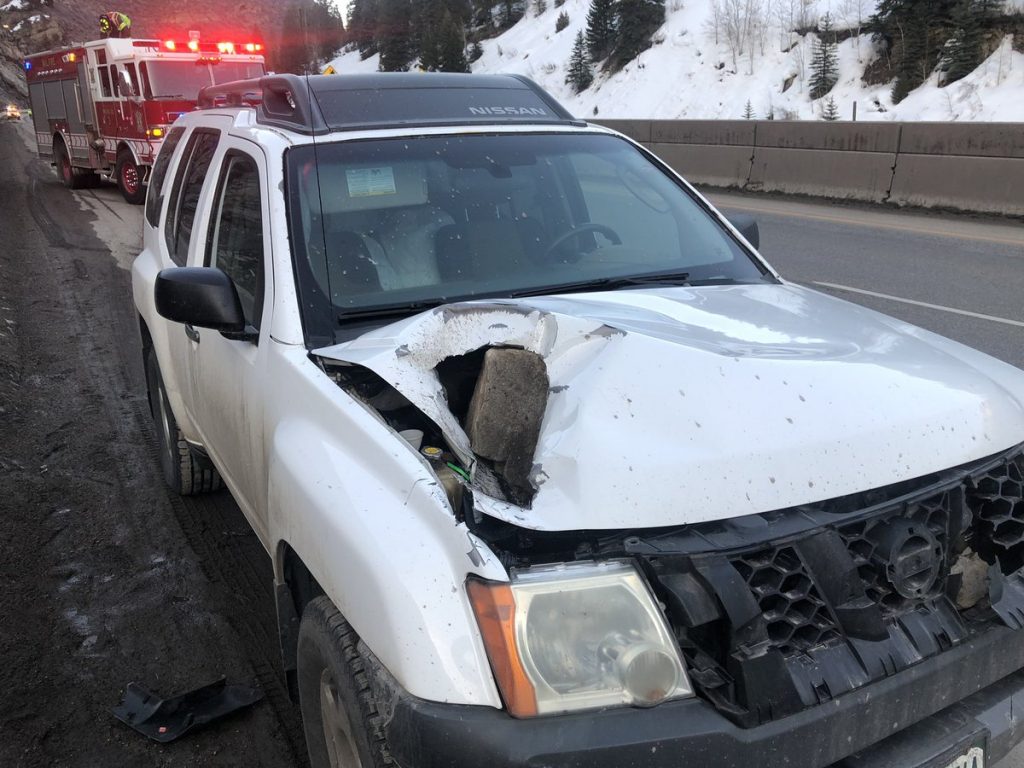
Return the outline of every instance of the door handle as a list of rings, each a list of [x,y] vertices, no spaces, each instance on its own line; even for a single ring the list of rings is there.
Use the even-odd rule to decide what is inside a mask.
[[[186,324],[184,327],[185,335],[192,341],[198,344],[200,341],[200,335],[198,331],[191,324]]]

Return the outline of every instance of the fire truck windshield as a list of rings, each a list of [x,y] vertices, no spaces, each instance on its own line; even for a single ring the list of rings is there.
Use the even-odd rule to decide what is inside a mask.
[[[262,76],[264,72],[263,65],[258,62],[221,62],[213,64],[184,61],[147,61],[142,64],[142,73],[146,99],[181,99],[196,100],[200,89],[209,85]]]

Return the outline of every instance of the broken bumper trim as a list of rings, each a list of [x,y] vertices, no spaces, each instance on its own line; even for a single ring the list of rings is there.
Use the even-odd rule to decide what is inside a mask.
[[[650,768],[677,768],[688,760],[723,768],[784,764],[792,768],[822,768],[874,746],[879,759],[849,764],[877,768],[896,764],[883,761],[887,745],[901,739],[903,750],[915,751],[920,737],[934,739],[937,732],[957,738],[966,730],[979,734],[987,743],[986,765],[994,765],[1024,737],[1024,728],[1013,718],[1024,700],[1024,643],[1019,633],[1001,626],[902,672],[818,706],[755,728],[741,729],[699,698],[670,702],[649,710],[621,709],[521,720],[489,708],[426,702],[407,695],[399,697],[386,727],[392,755],[402,768],[508,768],[524,766],[552,768],[615,768],[641,764]],[[917,768],[928,764],[900,763],[900,768]]]

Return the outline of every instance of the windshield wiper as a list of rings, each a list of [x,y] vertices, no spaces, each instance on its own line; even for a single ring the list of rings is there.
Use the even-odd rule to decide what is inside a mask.
[[[344,324],[350,321],[372,318],[410,315],[440,306],[449,302],[443,299],[429,300],[371,307],[356,308],[339,312],[337,319],[340,324]]]
[[[690,272],[677,272],[675,273],[660,273],[647,275],[600,278],[572,283],[560,284],[525,290],[513,291],[509,295],[514,298],[588,291],[593,290],[614,290],[620,288],[655,286],[660,285],[681,286],[690,285]]]

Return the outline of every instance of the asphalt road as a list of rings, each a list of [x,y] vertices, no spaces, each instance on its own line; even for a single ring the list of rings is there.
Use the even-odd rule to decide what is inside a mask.
[[[185,500],[167,493],[157,472],[126,270],[139,247],[141,208],[126,206],[112,187],[70,193],[27,150],[28,126],[0,125],[0,166],[10,170],[0,182],[0,334],[0,528],[0,616],[18,618],[0,623],[0,766],[300,766],[305,762],[299,723],[279,681],[269,561],[227,493]],[[761,221],[763,252],[784,275],[905,319],[1024,366],[1024,223],[902,213],[759,197],[713,195],[725,210],[752,213]],[[167,695],[221,675],[261,686],[268,699],[247,713],[169,746],[151,745],[108,714],[128,680],[138,679]],[[1024,768],[1024,749],[998,768]]]

